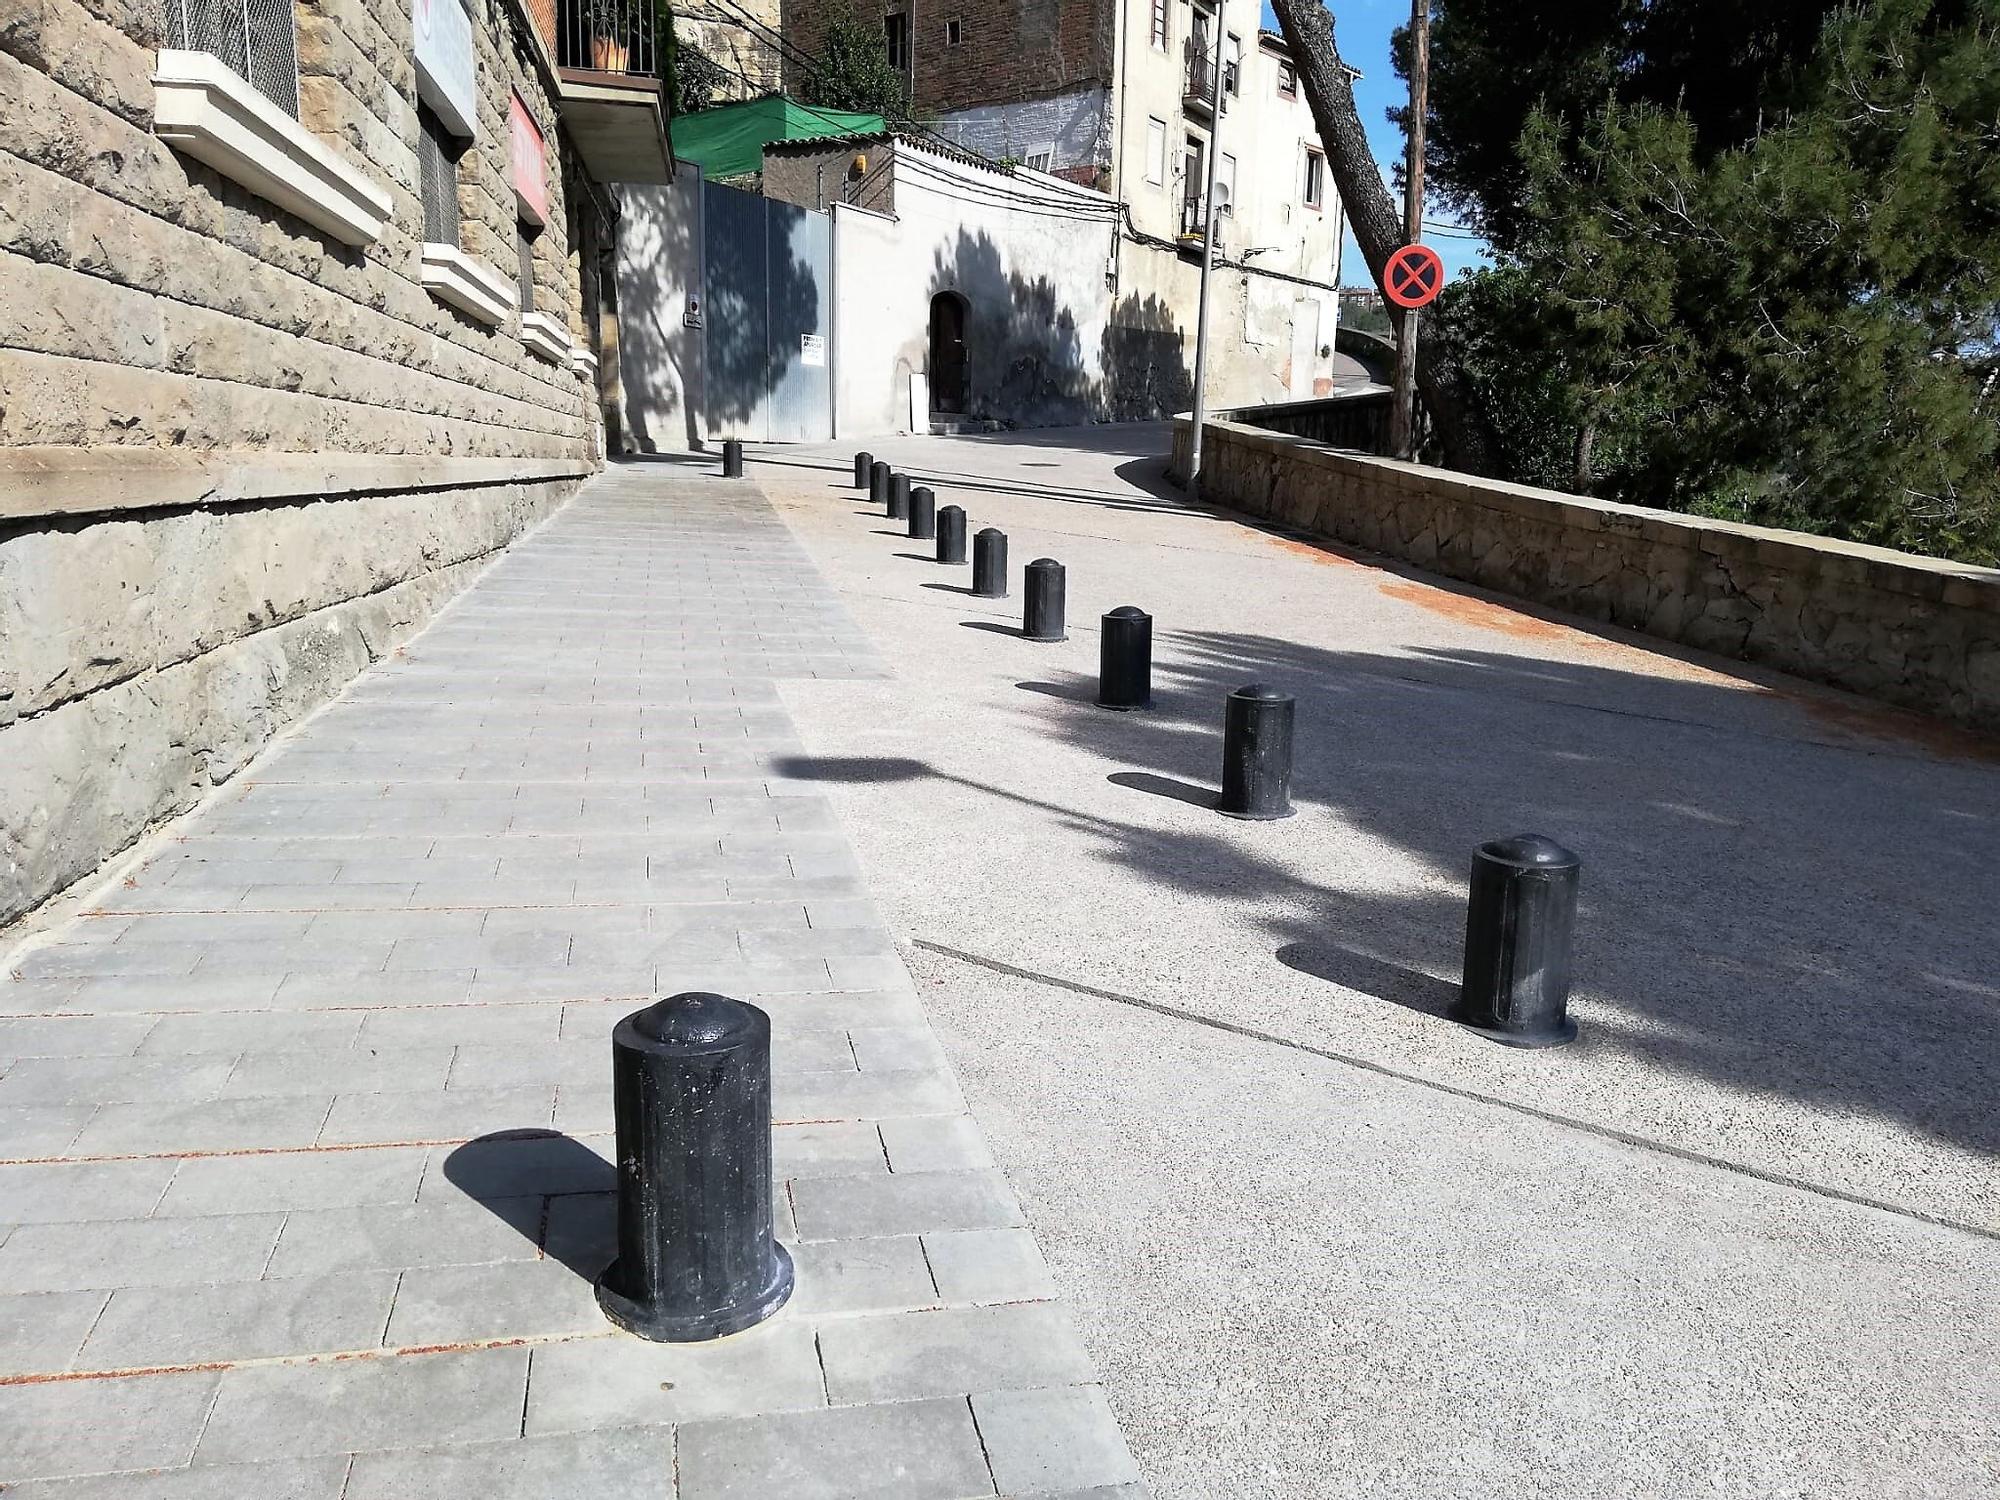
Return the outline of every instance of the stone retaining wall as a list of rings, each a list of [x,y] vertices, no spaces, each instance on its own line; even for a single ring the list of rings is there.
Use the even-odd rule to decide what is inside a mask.
[[[349,245],[166,142],[155,129],[155,83],[169,10],[150,0],[16,0],[0,5],[0,836],[0,925],[28,912],[238,771],[268,740],[416,628],[498,549],[569,496],[602,459],[596,382],[587,369],[525,343],[520,307],[491,324],[448,305],[424,285],[413,0],[286,0],[296,23],[299,122],[344,170],[363,176],[392,208],[378,239]],[[516,5],[471,7],[477,138],[456,165],[459,247],[587,347],[583,267],[594,231],[557,115],[556,74]],[[509,119],[516,97],[547,144],[548,225],[520,254]]]
[[[2000,571],[1804,534],[1610,503],[1357,454],[1254,426],[1258,412],[1225,412],[1205,426],[1201,498],[1518,597],[1709,651],[1753,661],[1975,727],[2000,731]],[[1186,473],[1191,423],[1177,421],[1173,472]]]
[[[271,501],[219,508],[141,512],[100,519],[0,523],[0,857],[0,926],[85,877],[156,823],[191,808],[208,790],[230,778],[280,730],[334,696],[358,670],[389,652],[470,581],[491,555],[573,493],[577,479]]]

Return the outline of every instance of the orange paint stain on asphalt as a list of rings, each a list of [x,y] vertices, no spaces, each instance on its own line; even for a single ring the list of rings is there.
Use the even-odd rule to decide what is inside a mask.
[[[1488,600],[1409,582],[1386,582],[1378,586],[1381,593],[1464,624],[1521,639],[1534,640],[1570,639],[1580,644],[1613,645],[1585,632],[1542,620]]]

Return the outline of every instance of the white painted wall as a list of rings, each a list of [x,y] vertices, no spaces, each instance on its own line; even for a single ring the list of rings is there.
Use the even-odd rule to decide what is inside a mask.
[[[927,306],[920,286],[898,273],[900,225],[891,217],[844,203],[832,206],[834,307],[833,362],[836,438],[884,435],[909,431],[908,379],[925,360]]]
[[[938,292],[953,291],[966,298],[970,397],[967,414],[1029,426],[1089,420],[1100,412],[1104,393],[1103,345],[1110,312],[1106,277],[1115,239],[1116,205],[1101,194],[1037,172],[1005,175],[899,140],[890,146],[895,220],[853,209],[835,211],[836,355],[837,419],[841,436],[863,436],[907,430],[910,374],[927,371],[930,301]]]
[[[703,333],[683,323],[689,297],[700,294],[702,286],[701,171],[683,162],[674,183],[663,186],[621,185],[622,214],[618,231],[617,288],[619,303],[618,375],[621,392],[619,407],[624,440],[629,450],[648,453],[685,451],[703,446],[708,439],[701,414],[706,410]]]

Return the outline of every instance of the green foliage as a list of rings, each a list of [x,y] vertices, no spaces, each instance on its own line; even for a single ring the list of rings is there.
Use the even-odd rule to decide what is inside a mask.
[[[663,75],[668,85],[676,117],[711,108],[735,80],[731,74],[694,43],[681,39],[676,30],[670,30],[669,68]]]
[[[1539,111],[1558,126],[1556,142],[1565,148],[1576,139],[1587,119],[1608,102],[1677,110],[1689,120],[1697,161],[1745,142],[1786,107],[1795,77],[1839,0],[1443,0],[1433,0],[1426,165],[1429,191],[1501,244],[1512,243],[1528,180],[1516,147],[1532,112]],[[1397,69],[1407,75],[1406,27],[1394,38]]]
[[[879,20],[871,24],[851,12],[832,18],[816,58],[799,87],[800,102],[836,109],[879,114],[893,121],[907,116],[909,102],[905,78],[888,61],[885,38]]]
[[[1532,482],[1991,563],[2000,561],[2000,125],[2000,0],[1878,0],[1827,22],[1815,53],[1787,84],[1792,108],[1741,142],[1717,148],[1689,110],[1609,100],[1577,124],[1544,107],[1531,111],[1517,141],[1521,198],[1500,266],[1452,288],[1438,319],[1490,409],[1509,473]]]

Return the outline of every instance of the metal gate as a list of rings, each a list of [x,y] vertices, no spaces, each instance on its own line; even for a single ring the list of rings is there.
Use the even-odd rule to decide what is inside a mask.
[[[704,327],[706,348],[707,432],[715,438],[734,437],[765,441],[823,441],[832,437],[830,346],[832,225],[827,215],[722,186],[703,184]]]

